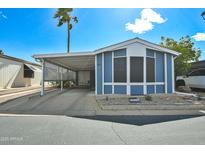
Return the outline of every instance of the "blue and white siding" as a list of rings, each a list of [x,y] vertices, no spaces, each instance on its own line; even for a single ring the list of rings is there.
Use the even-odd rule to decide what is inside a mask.
[[[149,94],[162,93],[174,93],[174,64],[173,55],[168,53],[163,52],[150,49],[142,44],[135,43],[114,51],[109,51],[102,53],[97,54],[95,59],[96,79],[96,95],[107,94],[116,94],[139,95]],[[126,57],[127,61],[127,82],[122,82],[118,83],[114,82],[114,57]],[[130,82],[130,57],[143,57],[143,82]],[[146,57],[151,57],[155,59],[155,82],[146,82]]]

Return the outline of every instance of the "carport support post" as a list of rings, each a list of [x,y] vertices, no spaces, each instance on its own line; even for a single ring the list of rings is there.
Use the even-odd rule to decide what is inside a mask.
[[[78,86],[78,71],[76,71],[76,86]]]
[[[61,91],[63,91],[63,83],[62,76],[62,72],[63,70],[62,69],[64,68],[61,68]]]
[[[44,91],[45,85],[44,86],[45,72],[45,62],[43,58],[41,61],[42,68],[41,79],[41,94],[39,95],[43,96],[44,95]]]

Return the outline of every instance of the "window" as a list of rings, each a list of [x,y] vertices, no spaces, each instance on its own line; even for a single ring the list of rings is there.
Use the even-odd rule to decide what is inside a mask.
[[[34,78],[34,71],[28,67],[28,66],[24,64],[24,78]]]
[[[147,73],[146,77],[146,81],[149,82],[155,82],[155,59],[153,58],[147,57],[146,60],[146,75]]]
[[[127,82],[127,68],[126,61],[126,57],[121,57],[119,58],[114,58],[114,82]]]
[[[143,57],[130,57],[130,82],[143,82]]]

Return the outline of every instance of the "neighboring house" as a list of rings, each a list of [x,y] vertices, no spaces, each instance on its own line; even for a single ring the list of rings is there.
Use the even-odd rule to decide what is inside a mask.
[[[192,65],[192,71],[198,69],[203,69],[201,68],[205,69],[205,60],[203,60],[201,61],[193,62]]]
[[[40,86],[41,78],[41,65],[40,65],[26,61],[24,60],[9,56],[0,54],[0,89],[12,88],[19,87],[36,86]]]
[[[44,54],[34,55],[33,57],[42,61],[42,66],[43,68],[46,62],[52,63],[56,65],[71,69],[71,70],[76,72],[76,78],[81,79],[88,80],[87,83],[95,87],[95,91],[96,95],[107,94],[116,94],[139,95],[159,93],[174,93],[174,59],[179,53],[175,51],[162,47],[158,45],[138,38],[134,38],[120,43],[109,46],[96,50],[92,52],[79,52],[48,54]],[[41,93],[43,96],[43,87]],[[84,75],[85,77],[81,77]]]

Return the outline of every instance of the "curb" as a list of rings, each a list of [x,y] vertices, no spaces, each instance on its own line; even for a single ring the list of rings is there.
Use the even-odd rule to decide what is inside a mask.
[[[100,105],[100,108],[103,110],[111,110],[115,111],[120,110],[118,111],[123,110],[205,110],[205,105],[190,105],[186,104],[188,105],[137,105],[133,106],[129,105]]]

